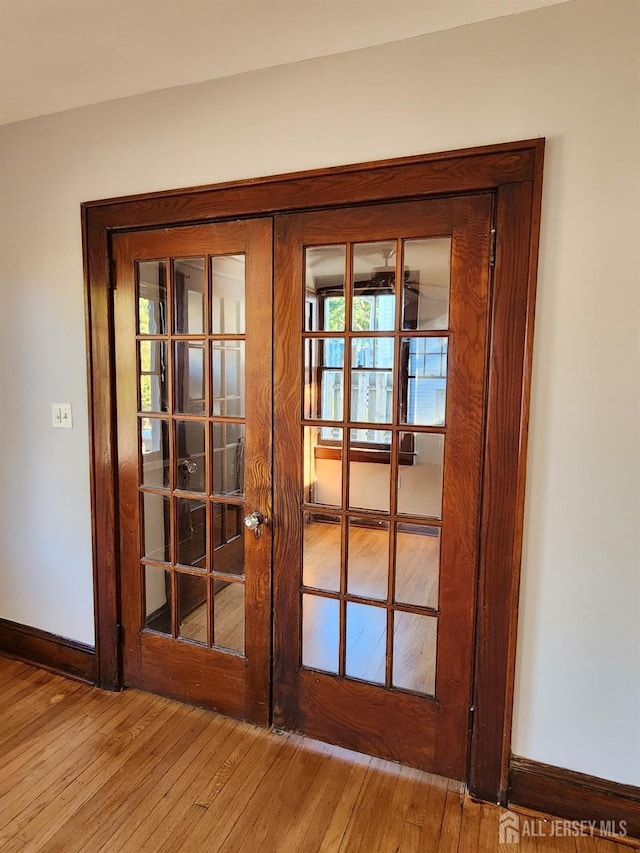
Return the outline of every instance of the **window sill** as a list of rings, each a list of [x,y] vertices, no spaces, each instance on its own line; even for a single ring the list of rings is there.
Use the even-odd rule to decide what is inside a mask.
[[[351,448],[349,457],[351,462],[359,462],[390,465],[391,455],[390,450],[357,448]],[[341,448],[328,446],[317,445],[314,450],[316,459],[321,459],[342,460],[342,452]],[[403,466],[411,466],[415,464],[415,454],[403,451],[399,455],[399,464]]]

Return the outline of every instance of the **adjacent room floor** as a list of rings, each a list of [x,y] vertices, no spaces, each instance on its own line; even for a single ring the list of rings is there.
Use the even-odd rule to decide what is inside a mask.
[[[293,735],[264,730],[137,690],[109,693],[0,657],[0,849],[3,853],[129,851],[279,853],[413,851],[495,851],[597,853],[628,851],[629,847],[594,838],[522,838],[519,846],[498,844],[501,809],[464,798],[460,784]]]
[[[436,608],[438,602],[439,547],[438,528],[402,524],[412,532],[399,531],[397,537],[396,598],[400,603]],[[395,616],[394,633],[393,685],[428,695],[435,695],[437,620],[429,616],[401,614]],[[385,684],[387,615],[383,609],[353,604],[348,613],[348,628],[346,638],[346,669],[349,676],[379,684]],[[347,591],[361,598],[382,602],[387,597],[389,536],[387,530],[354,525],[350,528]],[[337,674],[339,633],[338,608],[330,609],[331,600],[320,596],[306,595],[303,600],[303,663],[311,668]],[[339,524],[313,523],[305,525],[303,577],[306,587],[337,593],[340,588],[341,529]],[[244,647],[244,609],[243,586],[236,584],[221,585],[215,594],[216,644],[225,649],[242,651]],[[180,636],[202,644],[207,642],[207,601],[193,609],[180,623]],[[163,631],[170,632],[170,615],[164,614]],[[419,535],[415,531],[429,531]]]

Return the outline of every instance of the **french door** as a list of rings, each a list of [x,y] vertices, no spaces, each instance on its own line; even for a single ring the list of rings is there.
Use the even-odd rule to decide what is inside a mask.
[[[283,216],[276,223],[275,380],[275,642],[274,722],[329,741],[459,779],[465,778],[471,690],[487,339],[491,199],[489,195]]]
[[[470,705],[488,322],[489,258],[492,196],[488,194],[118,234],[112,243],[116,266],[115,323],[124,681],[259,723],[276,725],[456,778],[465,777]]]
[[[113,244],[117,281],[114,297],[118,436],[121,614],[124,635],[122,649],[124,682],[266,725],[269,719],[271,604],[271,307],[272,223],[268,219],[119,234]]]

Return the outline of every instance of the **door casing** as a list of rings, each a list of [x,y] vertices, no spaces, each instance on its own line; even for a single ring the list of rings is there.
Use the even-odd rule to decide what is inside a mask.
[[[511,732],[531,370],[544,148],[543,138],[468,149],[374,162],[210,186],[83,203],[82,222],[86,305],[92,519],[96,633],[95,682],[104,689],[120,689],[117,454],[114,374],[112,233],[133,229],[156,228],[299,211],[478,192],[494,192],[496,241],[491,313],[476,623],[473,706],[468,783],[474,797],[505,803]]]

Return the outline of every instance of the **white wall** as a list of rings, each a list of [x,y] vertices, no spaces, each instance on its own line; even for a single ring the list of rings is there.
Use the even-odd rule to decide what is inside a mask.
[[[416,433],[414,438],[416,455],[411,465],[402,465],[399,470],[398,512],[440,518],[442,510],[443,470],[443,458],[444,440],[442,436]],[[388,511],[390,504],[391,474],[390,464],[363,462],[350,462],[349,503],[351,507]],[[314,501],[336,507],[341,504],[342,491],[342,461],[334,459],[316,459],[314,477],[315,490]]]
[[[638,269],[639,158],[638,5],[634,0],[580,1],[385,46],[77,110],[0,129],[0,283],[1,289],[0,390],[3,403],[0,463],[3,474],[0,513],[0,616],[89,642],[93,639],[84,326],[79,204],[82,200],[537,136],[548,138],[541,250],[520,633],[513,750],[520,755],[623,782],[640,784],[639,482]],[[72,402],[76,426],[71,432],[50,429],[50,402]]]

